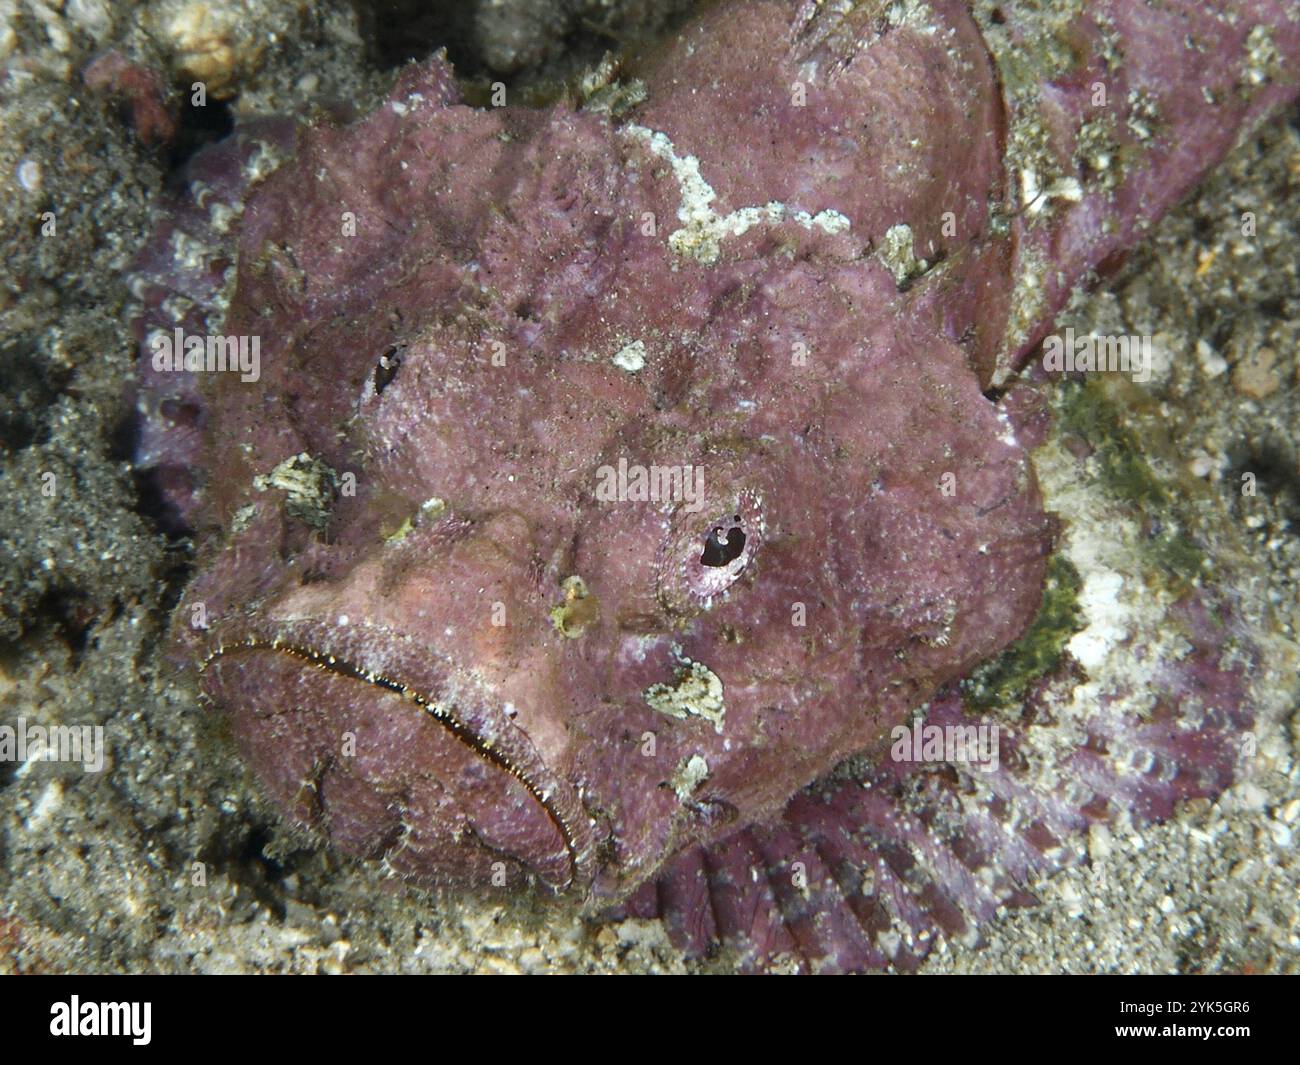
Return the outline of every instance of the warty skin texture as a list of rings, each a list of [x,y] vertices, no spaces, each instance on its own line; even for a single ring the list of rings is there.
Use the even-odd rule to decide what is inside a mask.
[[[171,455],[205,472],[171,496],[201,539],[200,568],[178,612],[177,637],[266,789],[293,818],[403,877],[471,885],[531,878],[599,907],[663,874],[686,942],[739,938],[750,965],[782,953],[859,969],[899,959],[826,924],[799,934],[694,919],[705,884],[746,880],[745,825],[768,826],[759,863],[779,867],[815,806],[823,828],[852,822],[843,788],[798,793],[854,754],[885,772],[890,729],[1020,635],[1037,607],[1053,533],[1013,420],[982,389],[1005,380],[1085,273],[1131,240],[1252,122],[1294,95],[1295,84],[1244,75],[1250,27],[1267,22],[1275,50],[1295,61],[1300,27],[1278,4],[1244,3],[1233,27],[1186,5],[1104,4],[1069,27],[1076,64],[1030,102],[1008,86],[964,4],[858,6],[846,16],[808,4],[757,3],[720,6],[645,64],[646,102],[617,120],[595,110],[464,107],[443,61],[404,70],[387,104],[354,125],[272,133],[297,158],[254,188],[238,226],[238,272],[221,333],[261,338],[261,380],[145,377],[146,390],[191,412]],[[598,501],[599,470],[620,463],[703,470],[703,501]],[[1124,161],[1120,175],[1087,171],[1076,145],[1078,102],[1099,78],[1109,89]],[[1006,146],[1032,127],[1047,201],[1026,203]],[[160,292],[189,285],[145,256],[145,325],[166,323]],[[745,552],[721,568],[701,563],[711,536],[739,524]],[[272,474],[297,455],[324,503],[307,505]],[[900,922],[915,928],[944,905],[925,896]],[[1156,131],[1144,140],[1124,122],[1136,100]],[[1186,37],[1200,42],[1195,63],[1169,62]],[[710,873],[704,846],[727,839]],[[989,898],[1015,894],[1016,869]],[[1100,37],[1120,58],[1091,59]],[[860,871],[869,859],[841,853],[840,864]],[[884,778],[871,799],[891,807]]]

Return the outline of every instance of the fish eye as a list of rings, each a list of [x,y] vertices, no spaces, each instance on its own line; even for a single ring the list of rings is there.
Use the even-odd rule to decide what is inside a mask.
[[[388,347],[380,357],[375,367],[373,380],[375,394],[380,395],[395,378],[401,365],[403,345],[393,344]]]
[[[765,526],[761,499],[754,489],[746,487],[737,490],[730,504],[706,514],[682,506],[675,510],[657,561],[656,588],[660,604],[673,616],[688,617],[711,608],[715,598],[732,586],[751,565],[765,535]]]
[[[733,561],[743,553],[747,537],[739,524],[741,518],[737,514],[733,519],[733,525],[728,529],[718,526],[713,527],[707,538],[699,561],[701,565],[711,567],[722,567]]]

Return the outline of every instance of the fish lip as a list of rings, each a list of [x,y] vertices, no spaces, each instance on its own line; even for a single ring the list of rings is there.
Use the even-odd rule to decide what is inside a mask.
[[[516,778],[561,834],[567,853],[568,875],[557,883],[533,867],[524,856],[512,856],[555,895],[587,894],[594,879],[597,849],[596,825],[572,784],[546,764],[525,731],[495,701],[483,700],[476,715],[461,715],[432,693],[445,688],[458,670],[446,655],[390,627],[361,625],[342,627],[314,618],[250,620],[228,623],[208,634],[195,668],[200,679],[213,664],[232,655],[267,651],[284,655],[341,676],[372,685],[415,702],[484,761]],[[376,655],[376,637],[388,653]]]

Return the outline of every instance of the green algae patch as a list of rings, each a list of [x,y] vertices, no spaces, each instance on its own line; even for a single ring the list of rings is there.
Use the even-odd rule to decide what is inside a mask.
[[[1022,637],[1000,654],[975,670],[962,684],[964,699],[968,711],[975,712],[1019,708],[1031,684],[1056,668],[1071,637],[1085,626],[1078,603],[1078,595],[1082,582],[1074,565],[1060,552],[1049,560],[1041,602],[1034,619]]]
[[[1080,438],[1092,449],[1091,459],[1107,495],[1139,510],[1146,516],[1149,535],[1143,548],[1153,565],[1187,582],[1195,578],[1205,564],[1205,554],[1185,532],[1185,522],[1179,513],[1175,495],[1161,482],[1144,455],[1135,433],[1124,424],[1118,405],[1095,377],[1084,380],[1064,379],[1059,383],[1055,405],[1059,436]]]

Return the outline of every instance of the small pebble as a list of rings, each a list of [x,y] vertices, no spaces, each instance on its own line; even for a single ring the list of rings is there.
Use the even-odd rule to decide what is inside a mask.
[[[1234,387],[1240,394],[1255,399],[1264,399],[1278,390],[1282,384],[1275,351],[1268,347],[1260,347],[1246,356],[1233,368],[1231,380]]]
[[[1197,357],[1203,371],[1207,377],[1214,378],[1219,376],[1228,370],[1228,363],[1206,340],[1200,339],[1197,343]]]
[[[21,187],[27,192],[36,193],[40,191],[43,181],[42,167],[35,159],[24,159],[17,168],[17,179]]]

